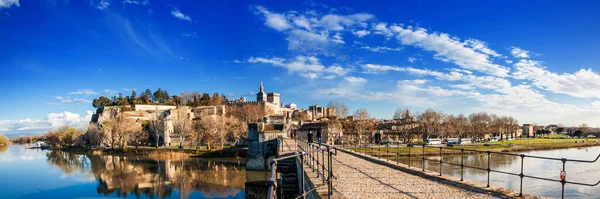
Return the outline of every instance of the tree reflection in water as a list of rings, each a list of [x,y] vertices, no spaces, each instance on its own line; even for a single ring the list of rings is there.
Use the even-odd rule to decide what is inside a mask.
[[[235,196],[244,191],[244,184],[246,180],[246,171],[244,167],[235,163],[228,163],[197,159],[177,160],[157,160],[142,156],[118,156],[114,155],[76,154],[60,151],[52,151],[47,154],[48,163],[57,167],[64,173],[69,174],[76,172],[92,176],[98,181],[97,192],[106,196],[110,195],[125,196],[131,194],[138,196],[145,195],[151,198],[168,198],[172,197],[187,198],[194,192],[200,192],[206,197],[230,197]]]

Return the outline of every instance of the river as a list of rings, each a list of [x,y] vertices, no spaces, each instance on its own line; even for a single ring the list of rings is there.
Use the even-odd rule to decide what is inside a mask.
[[[589,184],[594,184],[600,181],[600,161],[593,163],[566,162],[567,181],[579,182]],[[530,158],[525,158],[524,163],[524,174],[540,177],[560,180],[560,172],[562,169],[562,161],[546,160]],[[600,153],[600,145],[595,147],[577,148],[537,151],[521,152],[524,154],[547,157],[553,157],[586,160],[594,160]],[[529,178],[524,178],[523,183],[523,193],[554,198],[561,198],[561,184],[558,182],[547,181]],[[491,169],[507,172],[516,173],[520,173],[521,165],[521,157],[515,156],[492,154],[490,164]],[[593,187],[579,185],[565,184],[565,198],[600,198],[600,185]],[[490,186],[508,188],[514,190],[518,193],[520,188],[520,178],[516,176],[492,172],[490,175]],[[487,168],[488,161],[487,153],[482,154],[465,154],[464,161],[465,165],[481,168]],[[487,171],[474,169],[465,168],[464,173],[464,179],[479,182],[485,185],[487,182]],[[450,175],[460,179],[460,167],[447,164],[443,164],[442,171],[442,175]],[[443,157],[443,161],[457,164],[461,163],[461,155],[447,155]],[[439,161],[425,161],[426,169],[439,173]],[[422,162],[421,156],[411,157],[411,165],[417,167],[421,168]],[[408,164],[408,158],[401,158],[400,161],[405,164]],[[439,160],[439,157],[431,156],[430,159]]]
[[[0,198],[4,199],[23,198],[245,198],[244,183],[250,181],[268,179],[268,172],[246,171],[242,160],[217,161],[202,159],[191,159],[187,158],[173,159],[150,158],[146,156],[130,156],[79,154],[58,151],[28,150],[22,145],[15,145],[8,147],[0,148]]]

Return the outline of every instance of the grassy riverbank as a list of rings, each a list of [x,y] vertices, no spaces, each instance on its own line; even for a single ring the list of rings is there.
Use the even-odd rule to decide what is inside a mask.
[[[442,154],[459,154],[461,153],[460,149],[465,149],[483,151],[514,152],[538,150],[545,150],[582,147],[596,146],[600,146],[600,140],[596,139],[571,139],[523,139],[519,140],[515,140],[485,143],[490,146],[484,146],[484,144],[478,144],[461,146],[447,147],[443,144],[442,149]],[[379,146],[375,145],[372,147],[347,148],[358,152],[372,154],[377,154],[381,153],[383,155],[389,153],[393,154],[398,153],[403,156],[408,155],[410,149],[410,154],[419,155],[423,153],[422,145],[416,145],[410,148],[406,147],[391,147],[387,148],[384,146]],[[435,146],[425,146],[425,155],[439,155],[440,151],[439,147]]]
[[[184,154],[190,157],[195,158],[235,158],[239,153],[239,151],[244,150],[247,146],[243,145],[239,145],[234,147],[228,146],[221,147],[208,149],[206,146],[198,148],[192,147],[178,148],[177,146],[159,147],[160,148],[152,147],[141,147],[129,146],[122,149],[120,148],[114,148],[114,149],[105,147],[95,148],[71,147],[67,147],[59,148],[58,150],[74,153],[92,153],[96,154],[119,155],[151,155],[160,156],[160,154]]]

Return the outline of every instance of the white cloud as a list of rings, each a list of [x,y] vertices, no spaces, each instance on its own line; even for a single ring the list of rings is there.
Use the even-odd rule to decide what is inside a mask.
[[[413,57],[409,57],[408,60],[410,63],[413,63],[417,61],[417,58]]]
[[[373,52],[377,52],[394,51],[400,51],[403,49],[399,47],[395,48],[386,47],[380,46],[373,47],[367,46],[363,46],[362,49],[365,49]]]
[[[8,8],[12,6],[20,7],[19,0],[0,0],[0,8]]]
[[[490,55],[494,57],[500,57],[501,55],[489,48],[488,48],[486,43],[482,41],[474,39],[469,39],[465,41],[465,44],[472,49],[476,51],[484,53]]]
[[[276,57],[270,59],[258,57],[252,57],[248,59],[248,63],[263,63],[270,64],[276,66],[285,68],[291,73],[295,73],[299,75],[313,79],[321,77],[330,79],[339,76],[343,76],[347,74],[349,70],[338,65],[334,65],[327,67],[321,64],[319,59],[315,57],[311,56],[298,56],[293,60],[288,60],[281,58]]]
[[[141,5],[145,5],[143,6],[149,5],[149,1],[147,0],[123,0],[122,3],[125,4],[130,4]]]
[[[340,33],[336,33],[332,38],[332,42],[338,44],[345,44],[345,43],[342,38]]]
[[[358,37],[361,38],[370,34],[371,32],[367,30],[353,30],[352,33],[353,34]]]
[[[559,74],[549,71],[542,65],[543,63],[539,61],[529,60],[521,60],[514,65],[516,70],[512,73],[515,79],[529,80],[538,88],[557,93],[566,94],[570,96],[582,98],[600,98],[600,75],[591,69],[581,69],[574,73],[567,73]]]
[[[60,113],[51,113],[47,114],[47,118],[43,119],[30,119],[30,118],[19,120],[0,120],[0,132],[26,131],[37,130],[48,130],[56,128],[67,125],[75,127],[84,127],[90,122],[93,112],[88,110],[84,116],[71,112],[65,111]]]
[[[387,27],[387,23],[382,22],[374,25],[372,29],[373,29],[374,34],[383,35],[387,37],[391,37],[393,35],[389,28]]]
[[[451,62],[463,68],[477,71],[495,76],[506,77],[509,71],[509,68],[495,64],[490,59],[490,55],[494,56],[498,54],[491,50],[482,42],[472,39],[462,42],[460,40],[445,33],[428,33],[427,29],[419,28],[414,28],[409,26],[405,27],[397,25],[392,25],[389,28],[395,35],[398,40],[404,45],[410,45],[419,47],[427,51],[435,52],[434,58],[446,62]],[[383,26],[385,25],[378,24],[377,26]]]
[[[177,18],[182,20],[191,21],[191,18],[187,15],[184,14],[180,11],[177,9],[175,9],[171,11],[171,14]]]
[[[136,88],[123,88],[124,91],[131,91],[136,90]]]
[[[81,89],[77,90],[78,91],[68,93],[68,95],[96,95],[97,93],[90,89]]]
[[[417,85],[424,84],[428,82],[428,80],[420,79],[417,79],[413,80],[400,80],[399,79],[398,84],[404,84]]]
[[[349,76],[344,78],[344,79],[350,83],[360,84],[365,83],[368,81],[364,78],[360,77]]]
[[[110,1],[108,0],[101,0],[96,6],[97,9],[104,10],[110,6]]]
[[[60,101],[60,103],[65,104],[83,103],[92,103],[90,102],[92,101],[81,98],[72,99],[69,97],[63,98],[65,97],[60,96],[56,96],[58,97],[54,97]]]
[[[102,91],[105,93],[108,94],[116,94],[119,92],[115,90],[106,89]]]
[[[183,33],[182,36],[193,38],[198,38],[197,33],[195,32],[191,32],[193,33]]]
[[[261,6],[256,6],[256,10],[257,10],[265,16],[265,25],[266,25],[278,31],[282,31],[290,28],[291,26],[285,16],[281,14],[275,13],[273,13],[269,11],[265,8]],[[307,24],[302,24],[302,22],[299,22],[303,27]]]
[[[514,62],[511,60],[506,60],[504,61],[508,64],[512,64]]]
[[[516,58],[520,58],[524,59],[525,58],[530,58],[529,51],[521,49],[521,48],[516,47],[512,46],[511,49],[511,55],[515,57]]]
[[[369,25],[366,23],[375,17],[370,14],[360,13],[348,15],[329,14],[322,16],[314,15],[306,13],[306,15],[299,12],[293,11],[282,13],[278,13],[270,11],[262,6],[254,6],[255,14],[264,17],[264,24],[273,29],[286,35],[286,39],[288,42],[288,49],[296,51],[330,54],[329,49],[336,46],[342,45],[346,43],[342,38],[344,32],[350,32],[361,37],[367,35],[369,30],[354,31],[359,28],[363,29]]]

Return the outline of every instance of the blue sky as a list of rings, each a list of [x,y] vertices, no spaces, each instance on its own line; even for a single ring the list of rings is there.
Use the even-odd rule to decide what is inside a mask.
[[[262,79],[268,92],[281,92],[283,103],[296,103],[300,108],[315,104],[325,105],[329,100],[341,100],[353,110],[364,107],[376,118],[390,118],[396,108],[409,108],[417,112],[430,108],[449,113],[469,113],[481,111],[516,117],[522,123],[577,125],[583,123],[600,127],[600,77],[598,73],[600,45],[600,1],[583,1],[563,3],[548,1],[386,1],[382,2],[326,1],[176,1],[138,0],[50,1],[0,0],[0,86],[4,94],[0,108],[0,134],[41,133],[64,124],[80,126],[89,120],[92,99],[101,95],[130,94],[130,90],[165,89],[172,95],[186,91],[220,92],[232,99],[246,96],[251,99]]]

